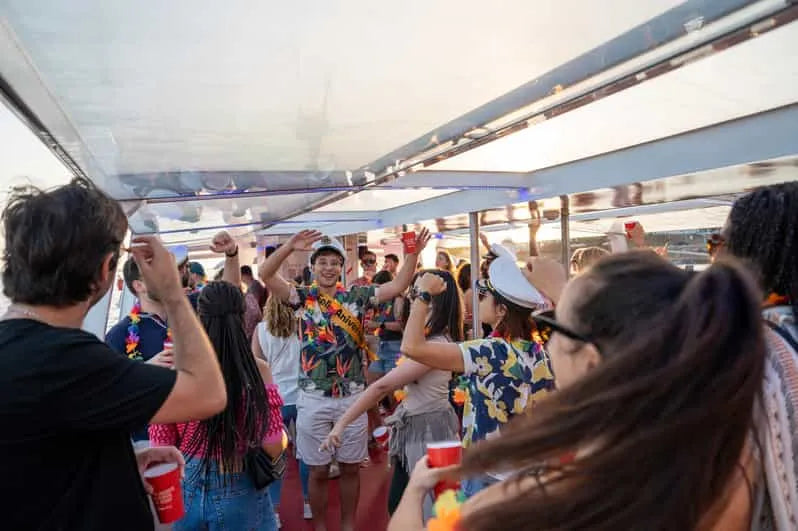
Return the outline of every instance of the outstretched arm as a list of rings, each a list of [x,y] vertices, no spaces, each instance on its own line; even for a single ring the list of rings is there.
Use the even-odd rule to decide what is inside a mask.
[[[241,284],[240,264],[238,252],[238,246],[234,239],[225,231],[221,231],[214,237],[210,246],[210,250],[219,254],[224,253],[226,258],[223,270],[222,280],[230,283],[239,288]]]
[[[412,253],[406,255],[403,265],[393,280],[380,286],[377,291],[377,298],[378,302],[385,302],[390,301],[405,291],[409,286],[415,273],[419,255],[429,242],[430,236],[428,229],[423,228],[417,236],[416,252]]]
[[[346,427],[371,408],[387,394],[419,379],[432,369],[431,368],[411,360],[406,360],[369,386],[365,390],[336,423],[326,440],[322,444],[322,449],[331,450],[340,446],[343,433]]]
[[[311,245],[323,237],[319,231],[304,230],[291,237],[285,244],[281,246],[269,257],[262,262],[259,267],[259,276],[269,291],[283,301],[287,301],[291,292],[291,284],[281,276],[278,272],[284,261],[296,250],[309,250]]]

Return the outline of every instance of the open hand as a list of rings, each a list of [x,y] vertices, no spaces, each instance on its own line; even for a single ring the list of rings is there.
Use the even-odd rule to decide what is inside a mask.
[[[416,253],[414,254],[420,255],[421,253],[427,245],[431,238],[431,232],[426,228],[422,228],[419,232],[416,237]]]
[[[221,254],[232,255],[236,253],[238,246],[234,239],[230,235],[227,231],[221,231],[215,235],[210,246],[210,250],[215,253]]]
[[[307,251],[311,250],[313,244],[321,239],[323,235],[320,231],[314,230],[304,230],[293,235],[286,244],[294,251]]]

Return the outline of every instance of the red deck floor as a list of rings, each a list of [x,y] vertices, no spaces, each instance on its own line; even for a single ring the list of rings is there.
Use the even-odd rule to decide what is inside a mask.
[[[388,522],[387,499],[392,472],[388,467],[385,451],[371,454],[371,466],[361,469],[361,483],[356,525],[356,531],[384,531]],[[283,531],[313,531],[311,521],[302,519],[303,504],[297,464],[292,458],[286,470],[281,498],[280,515]],[[340,500],[337,480],[331,480],[327,520],[328,531],[340,531]]]

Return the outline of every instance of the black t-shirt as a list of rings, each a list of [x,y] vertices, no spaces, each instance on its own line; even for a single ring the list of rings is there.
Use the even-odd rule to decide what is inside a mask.
[[[166,400],[177,378],[174,371],[130,360],[117,354],[91,334],[77,329],[55,328],[31,319],[0,321],[0,487],[1,527],[5,529],[66,530],[153,530],[153,520],[138,471],[129,435],[132,430],[147,423]]]

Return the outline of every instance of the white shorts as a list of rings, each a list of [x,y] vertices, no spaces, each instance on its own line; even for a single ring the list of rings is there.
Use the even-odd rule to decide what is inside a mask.
[[[349,464],[360,463],[368,457],[368,423],[367,414],[363,414],[343,430],[341,447],[334,451],[320,451],[321,445],[332,429],[335,423],[357,399],[360,393],[342,398],[324,397],[300,391],[297,402],[296,441],[297,451],[303,462],[310,466],[321,466],[329,464],[334,456],[341,463]]]

